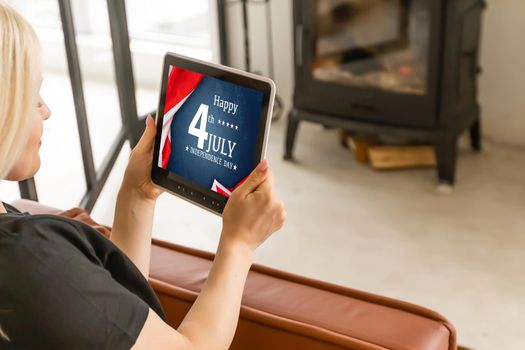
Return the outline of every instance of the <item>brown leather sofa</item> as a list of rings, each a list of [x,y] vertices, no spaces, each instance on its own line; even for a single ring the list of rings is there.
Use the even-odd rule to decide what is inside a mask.
[[[456,330],[444,317],[433,311],[408,303],[343,287],[291,274],[255,264],[251,268],[247,281],[242,302],[239,324],[231,349],[265,350],[270,349],[330,350],[341,349],[372,350],[386,349],[399,350],[456,350]],[[166,313],[168,322],[176,328],[193,303],[205,281],[214,258],[213,254],[165,242],[153,240],[150,274],[150,283],[158,295]],[[99,231],[107,236],[111,228],[95,223],[82,209],[75,209],[64,212],[29,201],[21,200],[12,203],[17,209],[35,214],[55,214],[68,216],[96,227]]]

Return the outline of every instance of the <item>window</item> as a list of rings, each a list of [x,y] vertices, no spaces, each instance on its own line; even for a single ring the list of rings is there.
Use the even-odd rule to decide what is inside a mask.
[[[30,2],[26,0],[8,0],[8,2],[24,15],[34,26],[38,27],[56,29],[61,29],[60,15],[57,0],[46,0],[32,1]]]
[[[196,47],[207,48],[211,47],[210,9],[209,0],[194,0],[190,1],[184,0],[158,1],[146,2],[142,0],[127,0],[126,4],[127,6],[129,29],[131,38],[137,40],[171,42]]]
[[[213,60],[218,58],[218,45],[214,28],[216,20],[215,0],[155,0],[147,2],[142,0],[126,0],[126,6],[130,39],[132,43],[132,52],[135,48],[139,51],[152,51],[152,45],[157,47],[160,51],[180,51],[184,54],[207,60]],[[90,36],[89,42],[98,41],[107,42],[110,34],[107,11],[107,0],[71,0],[77,35],[82,36]],[[43,33],[47,33],[47,29],[61,30],[61,24],[58,0],[42,0],[29,2],[25,0],[8,0],[38,29],[44,29]],[[47,37],[41,35],[41,39],[45,41]]]
[[[37,188],[41,201],[57,207],[66,207],[76,204],[85,190],[76,124],[74,106],[68,79],[68,67],[64,48],[62,26],[58,0],[7,0],[33,25],[41,41],[44,67],[44,83],[41,90],[42,95],[53,110],[53,116],[46,124],[46,130],[43,137],[42,167],[36,177]],[[217,30],[212,30],[216,25],[216,0],[154,0],[147,2],[140,0],[126,0],[127,13],[135,80],[137,91],[138,114],[143,114],[156,108],[158,88],[160,82],[163,56],[167,50],[206,60],[213,60],[219,57]],[[107,0],[71,0],[77,38],[77,43],[84,85],[84,92],[96,170],[101,164],[121,126],[117,92],[114,80],[114,72],[107,4]],[[1,182],[0,187],[4,195],[7,189],[7,200],[12,200],[18,191],[16,184]],[[51,140],[60,138],[63,144],[48,142],[43,138]],[[61,147],[64,143],[72,147]],[[61,167],[55,167],[60,161]]]

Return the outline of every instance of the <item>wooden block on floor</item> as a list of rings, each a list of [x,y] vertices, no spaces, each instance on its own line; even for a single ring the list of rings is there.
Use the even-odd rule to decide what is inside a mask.
[[[368,163],[368,152],[370,145],[370,143],[366,140],[359,138],[351,138],[351,145],[355,155],[357,161],[361,163]]]
[[[433,146],[374,146],[368,148],[368,155],[370,163],[374,169],[396,169],[418,167],[435,167],[437,163],[434,148]]]
[[[340,132],[340,141],[341,145],[345,148],[350,148],[353,152],[355,156],[357,161],[364,164],[368,164],[368,148],[372,146],[376,146],[380,144],[380,140],[374,136],[355,134],[343,129]]]

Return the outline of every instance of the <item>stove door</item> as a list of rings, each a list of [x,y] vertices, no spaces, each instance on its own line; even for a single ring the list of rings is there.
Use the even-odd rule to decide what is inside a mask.
[[[437,75],[439,59],[441,8],[438,1],[423,0],[294,0],[296,84],[294,102],[297,107],[313,111],[361,120],[416,127],[432,127],[436,125],[436,95],[438,83]]]

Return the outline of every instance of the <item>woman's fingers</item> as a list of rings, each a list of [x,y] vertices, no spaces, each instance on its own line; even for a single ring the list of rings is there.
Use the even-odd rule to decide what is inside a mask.
[[[268,164],[266,160],[262,160],[256,168],[252,172],[249,176],[235,191],[238,194],[243,198],[244,198],[257,189],[261,183],[265,181],[268,175]]]

